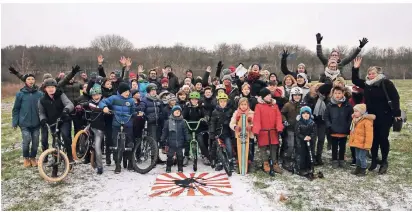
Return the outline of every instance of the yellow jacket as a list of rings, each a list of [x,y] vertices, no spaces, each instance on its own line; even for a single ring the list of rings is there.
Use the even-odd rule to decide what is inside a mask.
[[[373,139],[373,121],[375,120],[376,116],[372,114],[367,114],[360,120],[356,123],[355,124],[354,129],[352,129],[350,134],[349,141],[349,145],[352,147],[360,148],[361,149],[370,150],[372,145]]]

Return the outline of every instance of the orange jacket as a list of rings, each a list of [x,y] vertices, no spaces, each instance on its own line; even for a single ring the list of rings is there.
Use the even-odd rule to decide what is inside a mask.
[[[351,130],[349,141],[349,146],[367,150],[371,149],[372,144],[373,140],[373,121],[375,120],[376,116],[372,114],[367,114],[367,115],[355,124],[354,129]]]

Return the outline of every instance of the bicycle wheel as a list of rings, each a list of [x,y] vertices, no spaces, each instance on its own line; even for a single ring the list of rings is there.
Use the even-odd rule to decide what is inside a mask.
[[[197,172],[195,171],[197,171],[197,167],[198,153],[198,149],[197,145],[193,145],[192,147],[193,159],[193,171]]]
[[[61,162],[55,165],[48,165],[51,164],[57,160],[57,149],[55,148],[50,148],[45,151],[40,155],[38,163],[38,168],[40,176],[47,181],[52,182],[57,182],[62,180],[66,177],[69,172],[70,169],[69,160],[66,154],[61,150],[59,152]],[[47,156],[50,155],[49,160],[49,164],[46,164],[44,161]],[[53,176],[53,172],[55,172],[56,176]],[[59,169],[60,171],[61,169],[60,174],[59,173]],[[50,172],[50,175],[48,173]]]
[[[229,158],[228,160],[227,154],[220,146],[218,150],[218,155],[219,159],[222,163],[223,167],[225,171],[229,177],[233,174],[232,173],[230,169]]]
[[[133,150],[133,159],[132,161],[134,170],[139,173],[141,174],[145,174],[149,172],[155,167],[158,157],[159,152],[157,142],[151,137],[147,136],[143,136],[140,145],[135,145],[134,149]]]
[[[86,132],[87,131],[81,130],[75,135],[75,136],[72,143],[72,151],[73,159],[76,160],[80,160],[84,159],[88,152],[90,147],[89,146],[89,137]]]

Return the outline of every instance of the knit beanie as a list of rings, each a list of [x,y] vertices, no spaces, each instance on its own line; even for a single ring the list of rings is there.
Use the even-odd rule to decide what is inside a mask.
[[[28,77],[32,77],[35,78],[35,76],[34,75],[30,73],[31,74],[25,74],[23,77],[23,79],[25,82]]]
[[[271,95],[271,93],[269,89],[265,88],[264,88],[262,89],[261,89],[259,93],[262,98],[262,99],[266,97],[267,95]]]
[[[178,110],[182,112],[182,108],[178,105],[174,105],[176,106],[173,106],[171,110],[171,111],[173,115],[174,111]]]
[[[47,73],[46,72],[43,76],[42,82],[43,81],[47,80],[45,79],[53,78],[51,74]]]
[[[301,108],[300,111],[300,115],[301,115],[306,112],[310,114],[311,116],[312,114],[312,109],[310,107],[306,106],[305,106]]]
[[[366,104],[358,104],[356,105],[355,105],[353,109],[359,111],[363,116],[366,112]]]
[[[128,84],[124,82],[121,82],[119,85],[118,89],[118,93],[121,94],[125,92],[130,90],[130,88]]]
[[[196,78],[195,82],[195,86],[197,83],[201,83],[202,85],[202,79]]]
[[[229,75],[224,75],[222,79],[222,81],[227,80],[232,81],[232,77]]]
[[[301,63],[297,65],[299,66],[297,67],[302,66],[305,68],[306,68],[306,67],[304,63]]]
[[[161,84],[168,83],[169,81],[167,77],[165,77],[161,79]]]
[[[302,77],[300,78],[304,78],[305,82],[308,83],[308,79],[306,74],[304,73],[299,73],[297,76],[297,78]]]

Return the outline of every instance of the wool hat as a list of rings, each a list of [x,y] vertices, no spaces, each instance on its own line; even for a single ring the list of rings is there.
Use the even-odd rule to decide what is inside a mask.
[[[232,81],[232,77],[229,75],[224,75],[222,79],[222,81],[227,80]]]
[[[266,88],[262,88],[264,89],[261,89],[259,93],[262,98],[264,98],[268,95],[271,95],[271,91],[268,89]]]
[[[45,79],[53,78],[51,74],[49,73],[45,73],[43,76],[42,82],[43,81],[47,80]]]
[[[139,93],[139,90],[138,89],[135,89],[131,90],[131,93],[132,97],[137,93]]]
[[[306,106],[305,106],[301,108],[300,111],[300,115],[301,115],[306,112],[310,114],[311,116],[312,114],[312,109],[310,107]]]
[[[173,106],[171,110],[172,114],[175,112],[173,111],[180,110],[178,111],[182,112],[182,108],[178,105],[174,105],[176,106]]]
[[[230,75],[232,73],[230,69],[223,69],[221,74],[224,76],[226,75]]]
[[[57,82],[56,80],[52,78],[50,78],[46,79],[43,83],[43,86],[44,88],[48,86],[53,86],[57,87]]]
[[[161,79],[161,84],[168,83],[169,81],[167,77],[165,77]]]
[[[256,63],[255,63],[250,66],[253,67],[255,65],[257,65],[259,68],[260,71],[262,68],[260,64]]]
[[[97,78],[98,74],[96,72],[92,72],[90,75],[90,77],[93,81],[94,80]]]
[[[306,67],[304,63],[301,63],[297,65],[299,66],[297,67],[302,66],[305,68],[306,68]]]
[[[359,111],[362,115],[365,114],[367,109],[366,108],[366,104],[358,104],[354,106],[353,109]]]
[[[196,86],[197,83],[201,83],[202,85],[202,79],[196,78],[195,81],[194,85],[195,84]]]
[[[136,78],[136,74],[132,72],[130,73],[129,74],[129,78]]]
[[[118,93],[121,94],[125,92],[130,90],[130,88],[128,84],[124,82],[121,82],[119,85],[118,89]]]
[[[181,89],[184,90],[185,88],[189,88],[190,90],[190,86],[188,85],[183,85]]]
[[[173,94],[169,94],[168,99],[167,97],[167,102],[170,103],[172,101],[176,101],[177,102],[178,101],[176,96]]]
[[[230,65],[229,70],[231,70],[231,74],[232,73],[236,71],[236,67],[232,66],[231,67]]]
[[[304,73],[299,73],[297,76],[297,78],[301,77],[304,78],[305,82],[308,83],[308,79],[306,74]]]
[[[99,84],[95,83],[92,88],[91,88],[89,92],[91,94],[89,95],[102,94],[101,86]]]
[[[117,70],[115,72],[114,71],[115,77],[119,79],[121,76],[121,71],[119,70]]]
[[[30,77],[36,78],[35,77],[34,75],[30,73],[31,74],[27,74],[23,75],[23,79],[25,82],[27,78]]]

